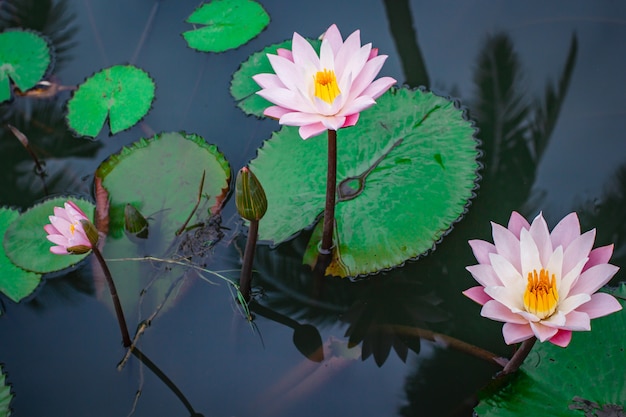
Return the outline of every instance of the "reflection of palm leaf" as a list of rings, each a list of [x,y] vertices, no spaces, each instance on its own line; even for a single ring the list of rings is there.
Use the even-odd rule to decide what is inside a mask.
[[[578,44],[576,35],[574,34],[571,40],[570,47],[565,66],[560,78],[556,90],[553,84],[549,82],[546,87],[544,103],[538,102],[535,106],[535,117],[530,128],[531,132],[531,141],[534,148],[535,156],[537,160],[541,157],[558,119],[561,107],[567,92],[575,64]]]
[[[54,47],[55,57],[55,63],[57,67],[69,58],[68,51],[77,43],[71,40],[79,30],[73,23],[76,15],[67,13],[68,5],[68,0],[8,0],[0,3],[0,30],[12,27],[20,27],[27,28],[41,32],[49,38]]]

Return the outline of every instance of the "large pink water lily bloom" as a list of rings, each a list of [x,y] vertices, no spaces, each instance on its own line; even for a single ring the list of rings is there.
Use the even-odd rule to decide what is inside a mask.
[[[62,255],[86,253],[93,247],[80,220],[90,221],[83,211],[74,202],[68,201],[64,204],[64,208],[58,207],[54,207],[54,215],[49,217],[50,224],[45,225],[44,229],[48,234],[47,239],[57,245],[50,248],[51,253]]]
[[[265,115],[279,120],[280,125],[300,126],[299,132],[301,137],[305,139],[319,134],[326,130],[334,130],[355,125],[358,120],[360,112],[375,104],[375,100],[392,86],[397,80],[385,76],[374,81],[387,57],[386,55],[378,55],[378,51],[369,44],[361,45],[359,30],[352,33],[344,42],[337,26],[332,24],[323,35],[319,57],[310,43],[297,33],[293,35],[292,50],[278,49],[277,55],[266,54],[275,74],[263,73],[252,77],[261,88],[258,94],[274,104],[263,111]]]
[[[610,294],[595,292],[608,282],[619,268],[608,263],[613,251],[613,244],[591,250],[595,239],[595,229],[581,234],[579,221],[576,213],[571,213],[561,220],[550,233],[543,217],[540,213],[530,225],[518,212],[513,212],[507,228],[492,222],[493,243],[473,239],[469,243],[479,264],[466,267],[480,285],[466,290],[465,295],[482,305],[481,315],[503,323],[503,336],[507,344],[517,343],[535,336],[542,342],[548,340],[556,345],[564,347],[569,344],[573,331],[587,331],[591,329],[590,319],[604,316],[621,309],[620,303]]]

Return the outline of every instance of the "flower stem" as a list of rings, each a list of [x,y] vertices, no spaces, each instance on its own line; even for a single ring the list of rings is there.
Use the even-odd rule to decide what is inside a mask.
[[[111,273],[99,249],[95,245],[91,248],[99,262],[106,278],[114,306],[123,341],[123,347],[130,347],[132,343],[130,338],[121,304],[117,292]]]
[[[258,234],[259,220],[250,220],[247,240],[244,255],[242,268],[240,278],[240,291],[243,297],[246,302],[250,302],[251,283],[252,267],[256,245]]]
[[[333,235],[336,187],[337,146],[336,143],[337,131],[328,129],[328,162],[327,175],[326,198],[324,217],[322,241],[319,254],[329,256],[333,245]]]
[[[515,372],[521,365],[532,349],[532,348],[537,340],[534,336],[530,338],[522,342],[522,343],[511,359],[504,368],[501,374],[506,375]]]

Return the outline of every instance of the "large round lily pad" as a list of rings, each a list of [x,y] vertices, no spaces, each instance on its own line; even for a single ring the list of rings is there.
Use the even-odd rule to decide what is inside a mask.
[[[70,128],[80,135],[95,138],[101,130],[108,117],[111,133],[115,134],[133,126],[147,114],[154,98],[155,88],[154,82],[146,72],[131,65],[118,65],[101,70],[92,76],[79,86],[68,103],[67,122]]]
[[[18,29],[11,29],[0,33],[0,103],[11,98],[11,92],[10,79],[21,91],[25,91],[35,86],[42,78],[45,74],[51,62],[49,45],[47,41],[35,32]]]
[[[0,292],[4,294],[12,300],[18,302],[32,293],[39,284],[41,280],[40,275],[23,269],[18,267],[6,256],[3,245],[0,252]],[[15,210],[4,208],[0,208],[0,236],[3,236],[6,231],[13,222],[19,217],[19,213]]]
[[[337,135],[338,158],[337,165],[336,246],[327,273],[343,277],[369,274],[399,265],[430,250],[465,212],[476,187],[479,166],[475,128],[454,102],[429,92],[404,89],[391,90],[379,98],[376,105],[362,113],[356,126],[338,130]],[[260,223],[259,239],[275,244],[285,241],[316,222],[324,208],[327,161],[327,139],[321,136],[302,141],[297,128],[285,126],[263,145],[250,166],[265,189],[268,201],[268,211]],[[314,234],[308,252],[315,256],[319,239]]]
[[[71,197],[57,197],[45,201],[30,208],[12,222],[4,235],[4,249],[8,258],[16,265],[26,270],[42,274],[62,270],[77,263],[88,254],[74,255],[57,255],[50,252],[50,247],[54,245],[46,238],[47,234],[43,226],[49,223],[48,217],[54,214],[54,207],[62,207],[68,199],[76,203],[93,222],[94,205],[88,201]]]
[[[518,372],[512,377],[508,384],[498,389],[491,389],[482,393],[482,400],[475,410],[480,417],[515,417],[538,416],[565,417],[577,416],[618,417],[625,416],[626,380],[624,373],[626,366],[626,340],[623,336],[626,332],[626,309],[607,316],[592,320],[591,332],[576,332],[567,348],[562,348],[549,343],[537,343]],[[622,285],[614,294],[621,298],[620,303],[625,306],[626,286]]]
[[[251,0],[214,0],[201,5],[190,15],[187,21],[189,23],[203,25],[199,28],[184,32],[183,36],[190,47],[203,52],[221,52],[239,47],[257,36],[268,24],[270,20],[269,16],[260,4]]]

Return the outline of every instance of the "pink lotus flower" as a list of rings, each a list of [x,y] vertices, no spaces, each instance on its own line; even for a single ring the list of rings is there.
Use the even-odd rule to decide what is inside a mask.
[[[54,216],[49,216],[50,224],[45,225],[44,229],[48,234],[47,239],[57,245],[50,248],[51,253],[62,255],[67,254],[79,254],[88,252],[92,248],[92,244],[84,227],[83,222],[91,223],[83,211],[74,202],[68,201],[64,204],[64,208],[54,207]]]
[[[292,50],[278,49],[277,55],[267,54],[275,74],[257,74],[253,78],[263,89],[256,93],[276,105],[266,108],[264,115],[278,119],[280,124],[300,127],[299,131],[301,138],[306,139],[326,131],[356,125],[360,112],[375,104],[375,100],[397,81],[389,76],[374,80],[388,56],[378,55],[378,51],[369,44],[361,46],[359,30],[353,32],[344,42],[336,25],[332,24],[323,35],[319,57],[309,42],[297,33],[293,35]]]
[[[581,234],[579,221],[576,213],[571,213],[559,222],[550,233],[541,213],[534,219],[531,226],[518,212],[513,212],[507,228],[492,222],[494,244],[480,240],[471,240],[469,243],[479,264],[466,267],[480,285],[464,291],[465,295],[482,305],[481,315],[503,323],[503,336],[507,344],[517,343],[535,336],[542,342],[548,340],[556,345],[564,347],[569,344],[573,331],[591,330],[590,319],[604,316],[621,309],[620,303],[610,294],[595,292],[612,278],[619,268],[608,263],[613,251],[613,244],[591,250],[595,239],[595,229]]]

